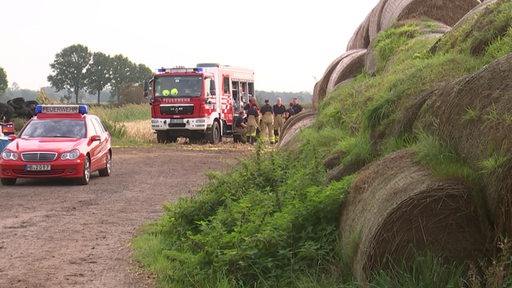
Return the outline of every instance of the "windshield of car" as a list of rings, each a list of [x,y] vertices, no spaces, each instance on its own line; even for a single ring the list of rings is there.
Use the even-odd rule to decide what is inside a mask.
[[[191,75],[189,76],[165,76],[157,77],[154,84],[155,96],[160,97],[198,97],[201,95],[202,85],[202,77],[197,75]]]
[[[85,123],[83,119],[77,120],[49,119],[34,119],[28,123],[21,133],[20,138],[56,137],[69,138],[86,138],[86,132]]]

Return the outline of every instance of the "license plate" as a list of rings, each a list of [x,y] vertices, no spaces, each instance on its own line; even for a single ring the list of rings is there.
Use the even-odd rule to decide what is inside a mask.
[[[47,171],[51,170],[51,165],[49,164],[29,164],[25,165],[25,170],[28,171]]]

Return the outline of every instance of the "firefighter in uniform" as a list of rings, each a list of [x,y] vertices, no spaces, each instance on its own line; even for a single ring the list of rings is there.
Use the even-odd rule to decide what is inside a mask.
[[[244,107],[245,113],[247,114],[249,110],[252,106],[257,106],[256,98],[255,97],[251,97],[249,100],[249,101]]]
[[[285,121],[289,119],[291,116],[295,115],[295,113],[293,109],[293,104],[291,101],[289,104],[289,108],[286,110],[285,115]]]
[[[275,142],[277,143],[282,132],[282,129],[284,124],[286,108],[282,103],[281,97],[280,99],[279,96],[276,100],[276,104],[273,106],[274,118],[274,130]]]
[[[274,130],[274,114],[273,107],[269,104],[269,100],[267,99],[266,98],[265,103],[266,104],[261,107],[260,111],[262,115],[262,126],[261,133],[263,133],[263,137],[268,139],[270,141],[270,145],[275,143]]]
[[[294,111],[294,114],[297,114],[303,111],[304,110],[302,106],[299,103],[298,98],[293,98],[293,105],[292,107]]]
[[[235,143],[236,143],[240,142],[245,143],[246,135],[247,121],[244,110],[241,110],[238,117],[235,122],[235,133],[233,138]]]
[[[247,118],[247,122],[246,133],[247,143],[254,144],[256,140],[256,132],[258,128],[259,118],[259,111],[258,106],[254,104],[255,105],[251,105],[248,107]]]

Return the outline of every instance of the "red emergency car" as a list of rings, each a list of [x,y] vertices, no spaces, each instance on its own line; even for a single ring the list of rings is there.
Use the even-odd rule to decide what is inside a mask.
[[[9,135],[10,143],[3,149],[0,159],[0,180],[3,185],[15,185],[17,178],[76,178],[79,184],[85,185],[89,183],[91,174],[97,170],[100,176],[107,176],[111,175],[112,159],[111,137],[98,116],[87,114],[89,108],[85,105],[37,105],[36,110],[36,116],[29,120],[17,135]]]

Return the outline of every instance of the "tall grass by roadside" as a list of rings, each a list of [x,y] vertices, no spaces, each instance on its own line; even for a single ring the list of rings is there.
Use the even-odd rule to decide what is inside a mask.
[[[90,108],[91,114],[97,115],[102,119],[107,119],[112,122],[129,122],[141,120],[146,120],[151,119],[151,115],[150,106],[147,104],[126,104],[121,106],[101,105],[91,105]]]
[[[291,155],[277,152],[257,152],[253,158],[243,161],[240,168],[228,174],[210,173],[210,184],[202,188],[198,195],[189,199],[182,199],[174,204],[166,204],[164,216],[155,224],[149,226],[134,242],[136,259],[143,263],[158,275],[160,284],[165,287],[218,287],[218,283],[224,283],[221,287],[275,287],[301,287],[300,283],[324,283],[324,288],[342,282],[343,272],[340,266],[337,231],[336,225],[341,201],[352,179],[326,184],[320,160],[314,150],[307,148],[308,157],[290,162]]]
[[[150,119],[151,119],[150,108],[147,104],[125,104],[127,105],[115,106],[108,106],[92,105],[90,108],[90,113],[97,115],[101,118],[107,129],[110,133],[112,137],[114,146],[134,146],[147,145],[157,142],[152,129]]]

